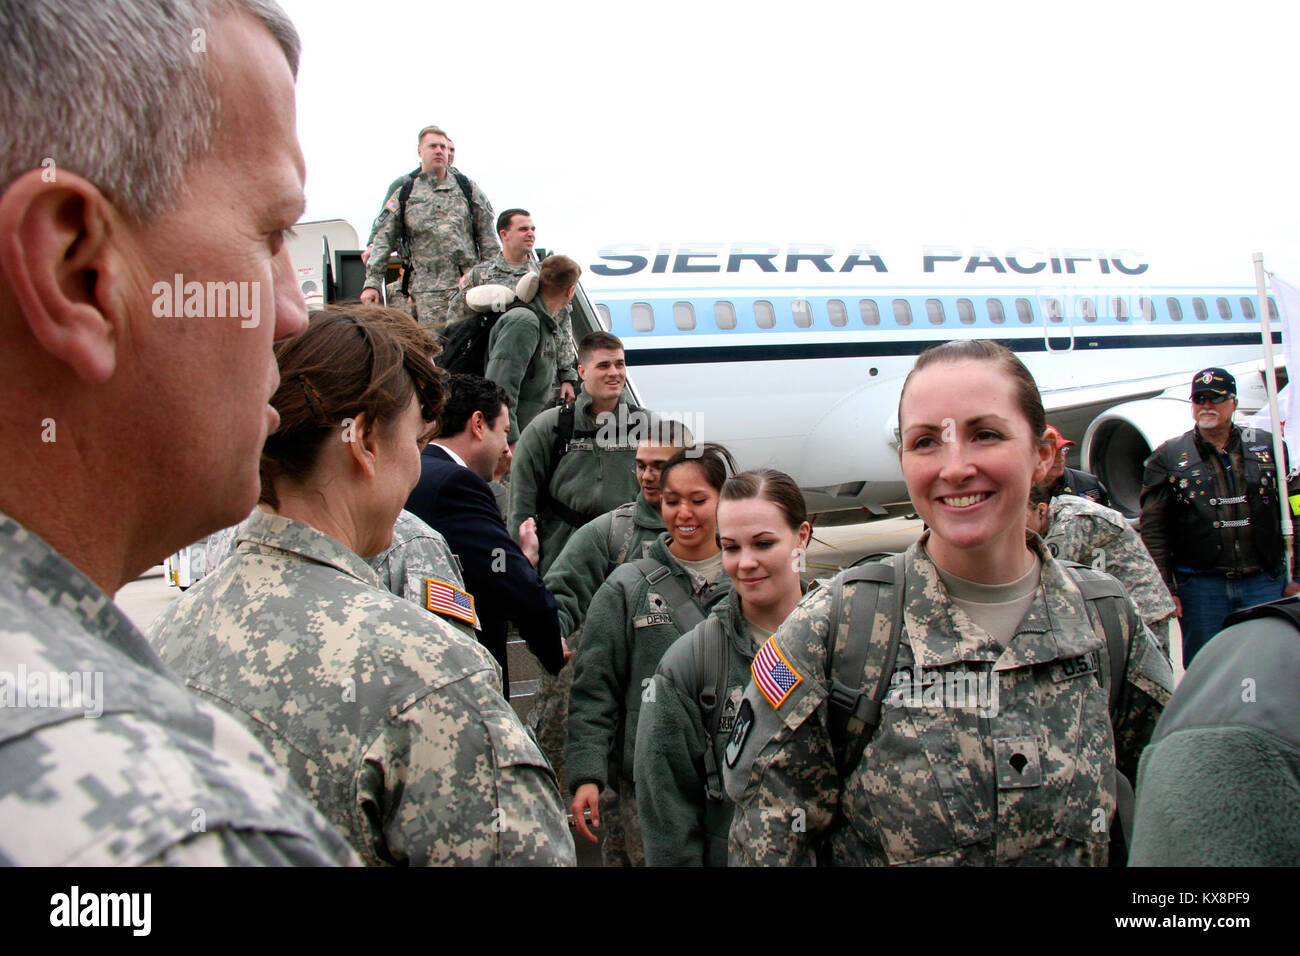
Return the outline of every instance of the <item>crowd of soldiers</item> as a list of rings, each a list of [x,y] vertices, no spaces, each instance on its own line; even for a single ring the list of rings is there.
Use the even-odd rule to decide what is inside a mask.
[[[419,131],[420,168],[392,182],[372,232],[362,301],[306,315],[283,238],[303,210],[303,161],[293,124],[298,34],[271,0],[179,0],[165,22],[145,0],[121,0],[51,18],[0,2],[3,101],[21,135],[5,148],[0,217],[0,313],[10,345],[0,357],[11,465],[0,489],[0,676],[0,861],[22,864],[172,864],[573,865],[577,833],[601,843],[606,864],[1027,863],[1188,862],[1287,858],[1295,832],[1260,836],[1258,814],[1217,812],[1243,744],[1276,760],[1252,797],[1283,822],[1296,725],[1272,716],[1170,702],[1169,624],[1196,604],[1210,634],[1187,684],[1233,696],[1242,647],[1264,647],[1277,676],[1296,670],[1277,630],[1208,641],[1240,603],[1300,588],[1283,579],[1268,439],[1232,425],[1236,383],[1220,368],[1198,373],[1191,388],[1197,427],[1151,456],[1139,537],[1085,476],[1063,468],[1069,442],[1047,424],[1035,382],[1012,352],[988,342],[951,342],[922,354],[899,399],[904,479],[928,530],[904,555],[845,571],[806,594],[799,563],[812,531],[794,480],[775,469],[739,473],[728,451],[629,401],[623,342],[600,330],[574,344],[568,312],[581,269],[564,255],[533,262],[534,224],[521,207],[496,217],[484,193],[452,165],[454,146],[438,126]],[[141,635],[109,596],[176,547],[226,527],[217,567]],[[484,373],[447,375],[435,366],[439,332],[466,315],[466,293],[478,284],[519,284],[535,271],[537,283],[493,324]],[[237,315],[163,316],[149,304],[157,276],[199,285],[247,282],[274,319],[248,326]],[[528,729],[510,706],[505,635],[512,622],[547,673]],[[975,707],[904,703],[928,667],[940,685],[959,673],[1007,688]],[[90,149],[65,119],[81,108],[111,125]],[[120,59],[86,61],[80,30],[121,52]],[[391,251],[404,256],[400,288],[384,287]],[[192,31],[208,35],[211,62],[194,62]],[[1137,814],[1125,813],[1125,781],[1137,782]],[[1206,761],[1184,746],[1188,729],[1209,749]],[[1133,829],[1111,839],[1116,810]],[[1184,818],[1210,829],[1186,840]],[[88,87],[113,108],[82,103]]]

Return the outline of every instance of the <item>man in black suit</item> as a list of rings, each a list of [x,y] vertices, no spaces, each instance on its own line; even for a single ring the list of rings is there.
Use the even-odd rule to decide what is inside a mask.
[[[506,648],[507,621],[512,620],[541,665],[555,675],[568,655],[561,639],[556,603],[534,569],[538,554],[536,531],[525,522],[518,545],[509,535],[488,483],[503,455],[508,455],[509,399],[501,386],[477,376],[458,374],[450,377],[448,398],[442,412],[440,435],[425,448],[421,457],[422,475],[406,507],[443,535],[461,563],[466,590],[473,595],[481,626],[477,638],[501,664],[505,696],[510,695]]]

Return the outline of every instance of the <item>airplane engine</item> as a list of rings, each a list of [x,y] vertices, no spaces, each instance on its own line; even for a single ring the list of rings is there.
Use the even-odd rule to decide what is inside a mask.
[[[1193,425],[1188,400],[1163,396],[1118,405],[1099,415],[1089,426],[1084,437],[1081,454],[1084,469],[1096,475],[1108,488],[1115,504],[1132,517],[1139,513],[1144,462],[1154,449],[1167,440],[1185,432]]]

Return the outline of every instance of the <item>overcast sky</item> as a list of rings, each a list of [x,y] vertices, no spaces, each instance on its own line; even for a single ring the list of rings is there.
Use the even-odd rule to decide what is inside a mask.
[[[1295,55],[1300,3],[1089,3],[749,2],[503,2],[475,5],[395,0],[282,0],[303,37],[304,51],[298,86],[299,130],[307,161],[308,219],[348,219],[364,240],[389,180],[417,165],[415,133],[429,122],[445,127],[457,144],[457,166],[481,185],[497,209],[523,205],[533,212],[541,245],[573,254],[586,266],[599,246],[616,242],[697,241],[1012,244],[1148,249],[1190,245],[1212,250],[1241,284],[1251,284],[1250,253],[1263,250],[1269,267],[1300,284],[1295,122],[1300,121],[1300,66]]]

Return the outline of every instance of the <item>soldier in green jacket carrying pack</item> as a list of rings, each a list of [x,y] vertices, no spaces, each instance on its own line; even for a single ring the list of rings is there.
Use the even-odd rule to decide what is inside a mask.
[[[721,774],[726,745],[741,704],[755,654],[799,602],[803,592],[800,572],[811,533],[803,496],[790,475],[767,469],[735,475],[724,484],[718,509],[718,525],[724,568],[732,585],[731,593],[714,607],[710,617],[674,643],[661,660],[649,699],[642,704],[635,754],[635,778],[639,783],[638,811],[647,864],[667,866],[725,866],[733,804],[723,791]]]
[[[515,450],[511,469],[510,502],[507,527],[517,537],[519,525],[530,516],[536,517],[540,552],[538,571],[544,575],[559,555],[570,536],[585,523],[634,498],[638,491],[633,462],[640,439],[649,433],[656,420],[653,414],[631,402],[625,395],[626,369],[622,342],[616,337],[600,330],[587,334],[579,345],[579,373],[583,384],[574,403],[541,412],[525,430]]]
[[[579,832],[593,842],[597,839],[588,827],[585,814],[591,813],[591,825],[600,827],[599,793],[608,786],[618,786],[621,822],[626,831],[625,859],[613,859],[608,846],[602,849],[606,865],[641,865],[644,861],[636,820],[633,766],[637,719],[643,702],[654,693],[652,679],[661,656],[678,637],[703,620],[711,608],[729,589],[716,536],[717,498],[733,461],[722,446],[708,444],[676,454],[664,469],[662,511],[668,531],[651,545],[648,556],[617,568],[596,594],[584,625],[582,649],[577,656],[571,696],[567,756],[569,790],[575,794],[570,808]]]
[[[509,441],[512,449],[529,423],[551,404],[553,383],[557,369],[557,337],[559,333],[556,317],[568,305],[576,291],[581,269],[575,261],[565,256],[551,256],[542,264],[537,293],[530,302],[518,304],[500,317],[493,326],[489,335],[487,360],[484,377],[500,385],[511,399]]]

